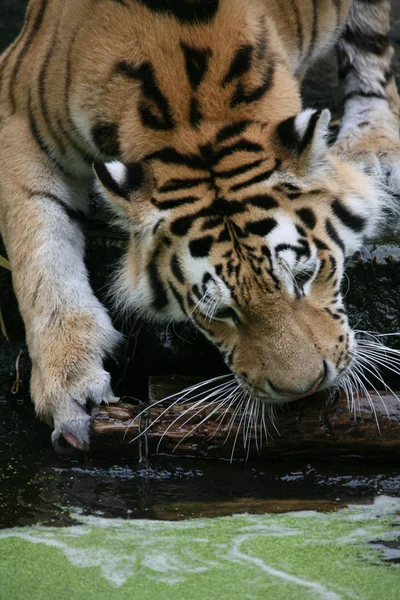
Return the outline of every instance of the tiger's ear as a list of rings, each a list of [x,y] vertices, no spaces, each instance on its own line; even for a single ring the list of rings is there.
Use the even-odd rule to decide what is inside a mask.
[[[285,120],[278,124],[276,131],[276,140],[281,150],[285,152],[296,170],[304,170],[308,168],[314,169],[323,164],[328,151],[327,139],[329,123],[331,118],[330,111],[326,109],[322,110],[306,109],[300,113]]]
[[[116,200],[120,206],[124,203],[128,204],[131,200],[143,198],[144,194],[144,189],[148,180],[145,168],[142,163],[130,163],[126,164],[116,161],[106,163],[94,163],[93,166],[97,179],[101,187],[111,199]]]

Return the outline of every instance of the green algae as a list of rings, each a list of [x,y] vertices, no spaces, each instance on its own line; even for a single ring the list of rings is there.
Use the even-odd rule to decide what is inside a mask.
[[[399,540],[400,536],[400,499],[379,496],[372,505],[358,505],[330,513],[304,512],[273,515],[239,515],[214,519],[195,519],[178,522],[108,519],[76,513],[72,515],[80,523],[74,526],[61,528],[37,526],[0,531],[0,598],[9,600],[84,599],[100,600],[133,598],[141,600],[253,599],[296,600],[322,599],[327,600],[397,600],[400,596]]]

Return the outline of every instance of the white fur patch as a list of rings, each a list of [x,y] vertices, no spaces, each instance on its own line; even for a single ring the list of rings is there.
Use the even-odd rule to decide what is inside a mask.
[[[106,163],[105,162],[105,166],[108,171],[113,179],[115,180],[118,185],[123,186],[126,180],[127,176],[127,170],[126,166],[122,163],[118,161],[114,161]]]

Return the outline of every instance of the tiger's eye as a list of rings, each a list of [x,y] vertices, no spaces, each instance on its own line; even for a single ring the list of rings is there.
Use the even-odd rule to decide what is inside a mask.
[[[236,325],[240,325],[241,323],[240,319],[236,311],[231,307],[223,307],[216,312],[214,316],[214,319],[219,320],[231,320]]]

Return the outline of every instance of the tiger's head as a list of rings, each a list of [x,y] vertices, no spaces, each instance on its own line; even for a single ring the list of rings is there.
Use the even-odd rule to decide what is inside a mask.
[[[117,283],[118,304],[157,320],[190,321],[219,348],[227,364],[245,390],[264,402],[279,403],[303,397],[336,384],[345,376],[356,350],[356,342],[349,326],[341,290],[345,261],[363,246],[365,239],[375,234],[383,215],[384,195],[372,178],[335,156],[326,143],[330,111],[306,110],[273,126],[253,121],[240,121],[216,127],[194,148],[188,146],[188,135],[174,140],[174,145],[149,154],[139,163],[126,164],[115,162],[94,165],[98,180],[120,221],[130,234],[130,242]]]

